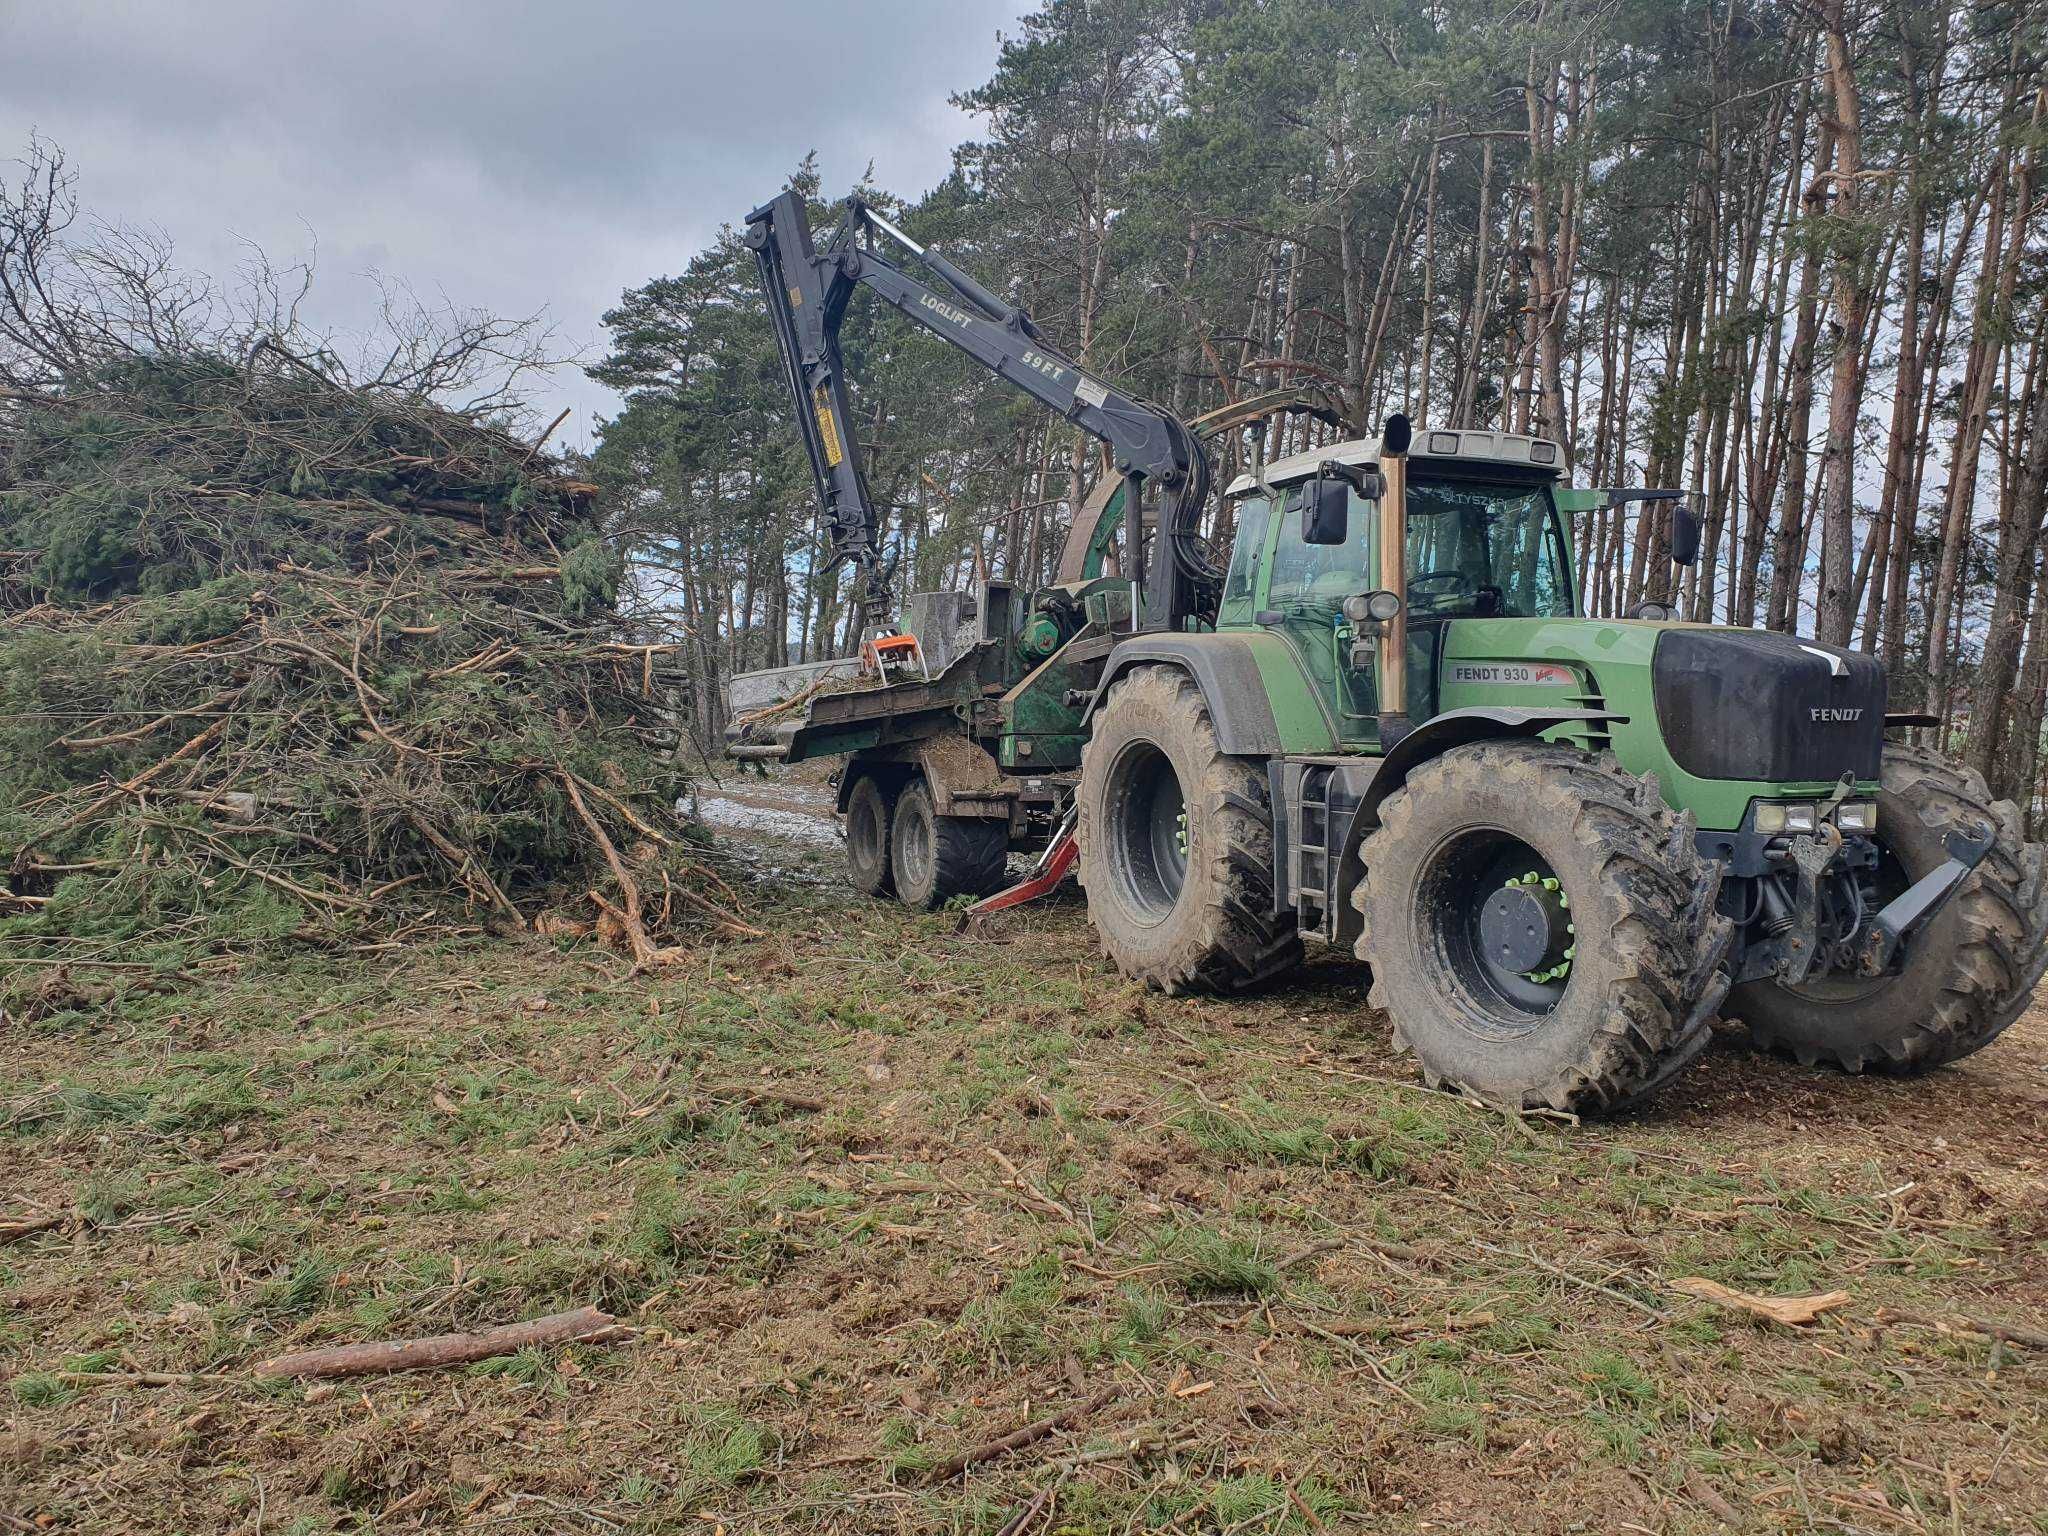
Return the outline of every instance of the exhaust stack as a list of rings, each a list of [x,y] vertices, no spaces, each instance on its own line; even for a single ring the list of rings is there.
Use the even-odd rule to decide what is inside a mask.
[[[1399,606],[1393,618],[1380,626],[1379,703],[1378,727],[1381,750],[1389,750],[1412,729],[1406,711],[1407,618],[1405,564],[1407,513],[1405,501],[1407,453],[1412,439],[1410,419],[1399,413],[1387,417],[1382,436],[1379,465],[1386,485],[1380,503],[1379,555],[1379,587],[1395,596]]]

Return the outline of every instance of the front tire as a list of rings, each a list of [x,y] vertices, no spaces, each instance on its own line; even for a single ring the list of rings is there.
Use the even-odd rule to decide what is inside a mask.
[[[1876,836],[1910,883],[1945,862],[1944,834],[1960,822],[1993,825],[1995,845],[1965,884],[1926,925],[1908,939],[1899,973],[1881,978],[1817,977],[1795,989],[1765,978],[1732,991],[1727,1012],[1748,1024],[1752,1044],[1806,1063],[1913,1075],[1956,1060],[1988,1045],[2023,1012],[2048,963],[2048,891],[2044,891],[2042,845],[2025,843],[2017,810],[2010,801],[1994,801],[1981,775],[1925,749],[1889,744],[1883,753]]]
[[[1373,968],[1370,1002],[1391,1017],[1396,1043],[1414,1052],[1429,1085],[1465,1091],[1504,1106],[1582,1112],[1612,1109],[1647,1095],[1682,1070],[1708,1043],[1711,1019],[1728,985],[1719,968],[1733,932],[1714,912],[1720,869],[1699,857],[1691,818],[1671,813],[1651,777],[1632,777],[1611,757],[1542,742],[1496,741],[1457,747],[1415,769],[1380,808],[1380,823],[1363,844],[1364,874],[1353,896],[1364,922],[1355,952]]]
[[[1264,760],[1227,755],[1221,750],[1206,703],[1197,685],[1177,668],[1142,665],[1115,682],[1084,747],[1078,816],[1079,875],[1102,950],[1122,973],[1167,993],[1244,991],[1296,966],[1302,945],[1291,915],[1273,916],[1274,841]]]

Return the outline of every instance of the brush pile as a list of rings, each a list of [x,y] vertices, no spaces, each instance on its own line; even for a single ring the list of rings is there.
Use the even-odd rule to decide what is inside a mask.
[[[67,389],[0,393],[0,943],[15,959],[169,967],[286,938],[368,947],[482,928],[595,929],[647,966],[665,959],[670,936],[707,925],[738,930],[734,901],[673,809],[681,789],[669,710],[678,638],[627,625],[618,615],[619,560],[601,539],[592,487],[488,421],[407,394],[347,387],[285,351],[258,346],[242,361],[207,353],[126,357]]]

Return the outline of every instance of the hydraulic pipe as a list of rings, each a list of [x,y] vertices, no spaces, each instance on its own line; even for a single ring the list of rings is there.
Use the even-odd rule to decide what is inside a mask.
[[[864,203],[859,208],[866,219],[936,271],[963,296],[986,311],[990,318],[1007,322],[1019,314],[1014,306],[1006,303],[941,254],[924,246]]]
[[[1394,617],[1380,626],[1378,737],[1382,751],[1389,750],[1411,730],[1406,708],[1406,676],[1408,621],[1406,602],[1406,555],[1407,511],[1405,502],[1407,453],[1412,437],[1411,423],[1403,414],[1392,414],[1386,421],[1381,442],[1380,466],[1385,485],[1380,504],[1379,553],[1379,587],[1393,594],[1399,603]]]

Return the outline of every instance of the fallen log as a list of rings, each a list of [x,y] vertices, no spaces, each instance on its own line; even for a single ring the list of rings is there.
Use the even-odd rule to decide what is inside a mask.
[[[0,1216],[0,1244],[11,1243],[35,1234],[61,1227],[69,1218],[68,1211],[53,1214],[30,1217],[16,1218]],[[0,894],[0,901],[8,898]]]
[[[2048,1333],[2021,1325],[2003,1323],[1957,1313],[1941,1318],[1894,1307],[1880,1308],[1876,1319],[1881,1325],[1899,1323],[1942,1330],[1963,1331],[2034,1349],[2048,1349]]]
[[[505,1355],[525,1348],[579,1342],[598,1342],[615,1336],[621,1331],[615,1318],[593,1306],[473,1333],[458,1333],[406,1340],[337,1346],[285,1355],[258,1363],[253,1369],[256,1375],[275,1377],[335,1377],[441,1368]]]
[[[1810,1295],[1784,1296],[1765,1296],[1737,1290],[1703,1277],[1685,1277],[1671,1282],[1672,1289],[1724,1307],[1788,1326],[1802,1326],[1813,1322],[1824,1313],[1850,1304],[1853,1298],[1847,1291],[1836,1290]]]

